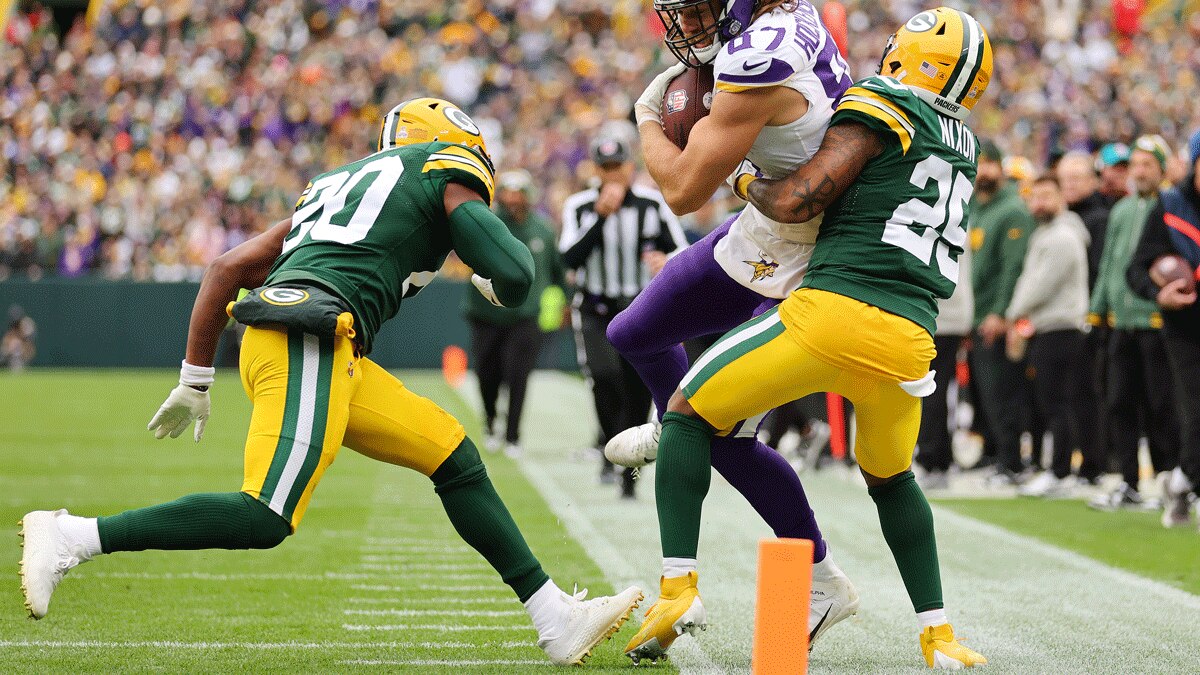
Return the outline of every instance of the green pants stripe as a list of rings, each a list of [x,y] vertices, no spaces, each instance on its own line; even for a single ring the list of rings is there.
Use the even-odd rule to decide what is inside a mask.
[[[784,332],[785,328],[778,315],[778,306],[762,315],[743,324],[729,333],[700,357],[685,376],[681,385],[684,394],[690,397],[712,376],[730,363],[753,350],[769,342]]]
[[[332,338],[323,338],[290,330],[288,337],[288,388],[286,396],[284,418],[274,456],[259,498],[275,512],[290,521],[292,513],[316,467],[322,452],[328,409],[333,350]]]

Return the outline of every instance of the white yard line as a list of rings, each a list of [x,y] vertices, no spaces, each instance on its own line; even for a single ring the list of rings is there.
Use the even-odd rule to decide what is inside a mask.
[[[435,660],[421,659],[399,660],[381,660],[357,659],[340,661],[338,665],[385,666],[391,665],[402,666],[446,666],[451,667],[474,666],[503,665],[509,666],[524,665],[531,665],[547,667],[551,665],[547,661],[503,659],[483,660],[474,659],[462,660]]]
[[[383,616],[406,617],[485,617],[489,618],[521,616],[528,615],[524,610],[464,610],[460,609],[442,610],[387,609],[347,609],[342,612],[348,616]]]
[[[422,630],[444,632],[504,631],[515,632],[534,632],[532,625],[474,625],[452,624],[343,624],[342,629],[349,631],[359,632],[368,631],[399,631]]]
[[[510,595],[509,597],[456,598],[449,597],[415,598],[405,596],[364,598],[356,597],[347,598],[350,604],[394,604],[398,603],[424,605],[473,605],[514,604],[518,601]]]
[[[453,592],[478,592],[487,591],[508,593],[505,597],[512,599],[514,598],[509,589],[501,584],[497,575],[495,584],[489,585],[482,584],[478,585],[422,585],[415,587],[417,590],[424,591]],[[411,586],[380,585],[364,584],[354,584],[349,587],[354,590],[366,591],[410,593],[415,589]]]
[[[244,650],[259,651],[282,650],[397,649],[472,649],[480,647],[477,642],[433,642],[429,641],[355,642],[350,641],[336,642],[212,642],[150,641],[66,641],[44,640],[17,640],[13,641],[0,641],[0,649],[42,648],[51,649],[96,649],[100,650],[131,649],[230,650]],[[508,649],[529,648],[532,643],[519,641],[505,641],[488,646]]]

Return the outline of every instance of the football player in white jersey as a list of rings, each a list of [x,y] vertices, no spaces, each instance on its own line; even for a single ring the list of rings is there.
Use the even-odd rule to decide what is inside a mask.
[[[636,104],[636,113],[646,165],[675,213],[690,213],[704,204],[743,161],[751,161],[766,177],[784,177],[810,159],[820,145],[837,100],[852,82],[834,41],[812,5],[804,0],[656,0],[654,6],[666,28],[665,43],[681,63],[656,77]],[[635,367],[652,391],[659,416],[689,367],[681,341],[725,331],[777,304],[799,285],[816,240],[818,221],[795,225],[772,221],[751,205],[671,260],[645,291],[609,325],[608,338]],[[778,536],[814,541],[813,591],[809,625],[810,641],[857,610],[858,596],[851,583],[832,561],[798,478],[786,460],[754,437],[759,419],[744,422],[733,432],[712,442],[712,465],[750,502]],[[712,63],[716,85],[709,115],[695,124],[685,148],[679,149],[662,131],[660,108],[667,85],[686,68]],[[656,458],[659,426],[654,422],[618,433],[605,448],[610,462],[638,467]],[[626,650],[635,660],[660,657],[676,637],[669,624],[663,632],[645,625]],[[695,584],[695,560],[665,558],[663,579]],[[662,598],[687,590],[664,584]]]

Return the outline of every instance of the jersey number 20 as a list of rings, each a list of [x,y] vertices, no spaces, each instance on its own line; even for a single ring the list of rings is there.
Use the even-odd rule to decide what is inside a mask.
[[[365,238],[377,220],[387,199],[400,179],[404,167],[401,158],[396,156],[383,156],[367,163],[353,173],[345,171],[325,176],[314,182],[310,188],[310,195],[296,210],[292,218],[292,228],[284,241],[282,252],[286,253],[300,243],[307,234],[312,241],[330,241],[343,244],[352,244]]]
[[[951,257],[951,246],[962,251],[968,234],[962,224],[965,208],[973,193],[973,183],[963,174],[955,171],[949,162],[933,154],[917,164],[910,179],[910,183],[923,191],[931,179],[936,181],[938,192],[937,202],[931,205],[918,198],[912,198],[898,207],[885,225],[882,241],[898,246],[930,266],[935,257],[939,272],[952,282],[957,283],[959,266],[957,256]],[[913,225],[925,226],[922,231],[914,231]]]

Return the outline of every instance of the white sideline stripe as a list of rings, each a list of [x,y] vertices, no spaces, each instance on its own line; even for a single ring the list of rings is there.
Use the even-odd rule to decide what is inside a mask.
[[[393,631],[426,630],[444,632],[502,631],[534,631],[533,626],[520,626],[510,625],[506,626],[484,625],[438,624],[343,624],[342,629],[349,631]]]
[[[356,584],[350,586],[352,590],[383,592],[397,592],[409,594],[421,591],[428,591],[451,592],[455,591],[468,592],[509,590],[498,583],[494,585],[423,585],[415,587],[407,586]],[[512,598],[511,594],[504,597]]]
[[[425,666],[474,666],[497,665],[535,665],[550,666],[550,662],[543,660],[511,660],[505,659],[483,660],[371,660],[360,659],[339,661],[338,665],[352,665],[373,666],[396,665]]]
[[[770,317],[763,320],[755,326],[744,330],[736,334],[722,344],[715,345],[696,361],[685,375],[679,387],[682,389],[688,387],[691,383],[709,364],[735,347],[769,330],[782,321],[777,311]]]
[[[299,408],[294,440],[286,464],[275,488],[269,506],[272,511],[282,515],[299,473],[311,450],[310,443],[314,422],[318,375],[320,359],[319,339],[316,335],[304,334],[303,340],[302,375],[301,379]]]
[[[474,649],[479,647],[479,643],[459,642],[311,642],[205,642],[153,641],[65,641],[43,640],[19,640],[15,641],[0,641],[0,649],[35,648],[66,649],[143,649],[147,648],[164,649],[215,650],[238,649],[260,651],[301,649],[310,650],[361,649],[366,648],[387,649]],[[513,649],[534,647],[533,642],[505,641],[500,643],[489,643],[489,648]]]
[[[412,598],[400,596],[396,597],[361,598],[353,597],[347,600],[352,604],[377,604],[402,603],[440,605],[484,605],[513,603],[516,599],[512,597],[505,598],[497,597],[469,598],[449,598],[445,597],[433,598]]]
[[[528,614],[523,610],[435,610],[413,609],[346,609],[343,613],[348,616],[386,616],[409,617],[481,617],[490,618],[520,616]]]
[[[151,580],[178,580],[223,581],[256,580],[307,581],[321,580],[338,581],[368,580],[379,578],[379,575],[364,573],[339,573],[329,572],[321,574],[286,573],[237,573],[223,574],[198,572],[176,573],[116,572],[84,572],[72,574],[72,578],[121,578]]]
[[[1181,604],[1200,612],[1200,596],[1152,579],[1110,566],[1091,558],[1034,538],[1018,534],[998,526],[957,513],[948,508],[935,506],[937,520],[942,521],[952,521],[961,526],[975,529],[998,543],[1002,541],[1009,546],[1019,546],[1034,549],[1062,564],[1105,577],[1121,587],[1135,589],[1141,593],[1155,596],[1164,601]]]

